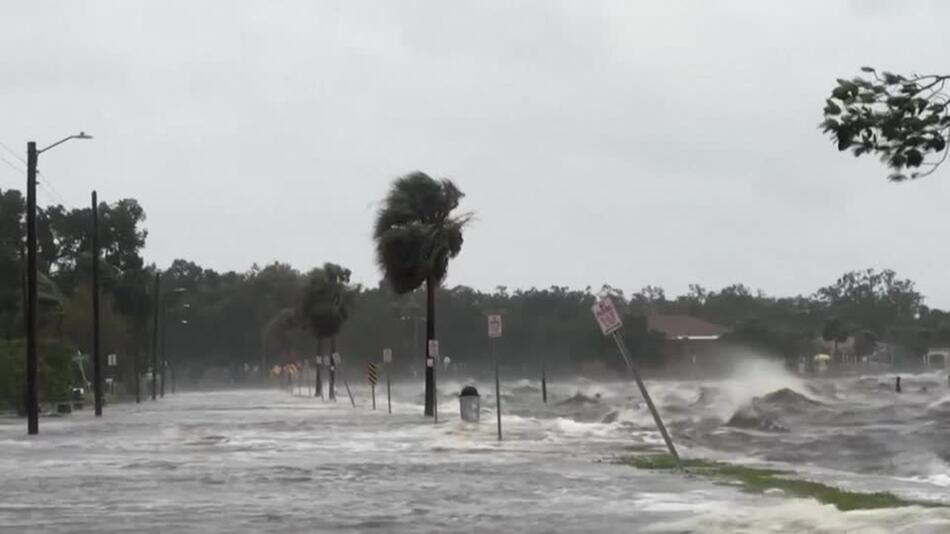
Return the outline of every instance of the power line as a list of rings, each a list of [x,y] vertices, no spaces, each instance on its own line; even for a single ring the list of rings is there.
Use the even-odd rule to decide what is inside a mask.
[[[0,161],[2,161],[17,172],[19,174],[25,175],[26,171],[23,169],[17,166],[1,155],[0,156]]]
[[[74,208],[58,193],[59,192],[40,181],[37,181],[37,183],[43,191],[44,191],[55,201],[64,206]]]
[[[42,187],[43,187],[59,198],[60,202],[65,206],[69,206],[68,202],[66,202],[64,198],[58,191],[53,184],[48,175],[44,173],[37,171],[37,174],[43,178],[43,181],[37,180],[37,183]]]
[[[55,187],[47,175],[37,171],[37,174],[43,177],[42,181],[37,178],[37,183],[44,192],[46,192],[52,201],[74,209],[76,208],[70,205]],[[20,175],[26,176],[26,171],[8,160],[0,153],[0,161],[3,162]]]
[[[10,148],[10,147],[2,142],[0,142],[0,147],[4,148],[8,152],[12,155],[24,165],[27,164],[26,160],[18,153]]]

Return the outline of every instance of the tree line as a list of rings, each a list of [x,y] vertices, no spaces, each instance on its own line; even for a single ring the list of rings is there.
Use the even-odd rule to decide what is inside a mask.
[[[134,371],[148,368],[153,312],[160,309],[163,352],[182,380],[197,379],[212,371],[236,380],[266,373],[271,367],[340,351],[348,368],[379,360],[382,348],[393,348],[397,373],[427,375],[426,338],[438,337],[442,355],[472,372],[487,366],[486,315],[502,313],[506,332],[497,352],[504,366],[529,375],[541,366],[573,371],[619,364],[608,341],[600,333],[589,310],[599,296],[609,293],[622,308],[628,347],[643,366],[663,366],[665,338],[647,328],[648,314],[688,314],[730,328],[727,339],[791,360],[813,352],[816,339],[835,340],[854,339],[855,350],[869,355],[881,342],[895,345],[912,357],[933,344],[950,344],[950,315],[927,307],[913,283],[888,270],[851,271],[809,295],[776,298],[738,283],[715,291],[692,284],[686,294],[668,298],[664,290],[651,285],[629,295],[612,286],[578,289],[559,286],[511,290],[501,286],[486,292],[463,286],[440,288],[451,259],[460,253],[467,215],[454,214],[462,194],[452,182],[414,173],[394,182],[375,221],[374,234],[382,279],[375,287],[350,283],[350,270],[330,262],[305,272],[279,262],[238,271],[218,272],[182,258],[163,269],[145,262],[141,252],[147,238],[145,210],[134,198],[99,204],[103,352],[119,354],[118,378],[131,382]],[[74,354],[91,352],[91,208],[70,209],[55,205],[39,208],[40,327],[45,349],[49,385],[68,383],[69,370],[55,371]],[[18,394],[15,376],[22,376],[24,199],[18,190],[0,191],[0,355],[2,397],[15,402]],[[154,275],[161,275],[159,294],[155,294]]]

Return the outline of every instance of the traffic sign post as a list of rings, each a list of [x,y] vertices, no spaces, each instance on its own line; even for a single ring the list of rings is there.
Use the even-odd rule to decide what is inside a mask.
[[[502,406],[500,392],[500,382],[498,365],[495,347],[497,338],[501,337],[502,331],[502,320],[501,315],[494,314],[488,316],[488,334],[491,344],[491,353],[494,370],[495,378],[496,418],[497,416],[497,437],[500,442],[502,439],[502,427],[501,416]]]
[[[496,338],[501,337],[502,333],[502,320],[501,315],[494,314],[488,316],[488,334],[490,338]]]
[[[392,349],[388,348],[383,349],[383,361],[385,369],[387,390],[387,399],[388,413],[391,414],[392,412],[391,401],[391,393],[390,368],[389,366],[392,362]]]
[[[377,367],[375,363],[369,363],[367,369],[367,379],[371,386],[372,402],[372,409],[376,411],[376,403],[375,388],[378,381],[378,371]]]
[[[650,411],[655,423],[669,450],[679,470],[683,470],[681,462],[672,440],[637,370],[633,364],[621,335],[622,322],[610,296],[605,296],[592,306],[592,310],[604,335],[612,336],[626,365],[633,375],[637,385]]]

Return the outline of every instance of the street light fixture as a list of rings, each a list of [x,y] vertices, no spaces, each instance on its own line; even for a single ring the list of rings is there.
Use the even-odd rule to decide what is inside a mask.
[[[92,137],[83,131],[60,140],[38,151],[34,141],[27,142],[27,211],[26,215],[27,231],[27,305],[25,309],[27,330],[27,348],[26,391],[28,434],[33,435],[38,434],[38,417],[39,413],[37,381],[37,319],[38,315],[37,292],[37,264],[36,187],[37,162],[39,154],[47,151],[71,139],[91,139]],[[93,365],[99,365],[98,356]]]

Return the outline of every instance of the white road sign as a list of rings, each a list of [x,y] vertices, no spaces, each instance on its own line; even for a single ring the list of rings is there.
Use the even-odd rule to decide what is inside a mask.
[[[341,361],[341,357],[340,353],[336,352],[334,352],[332,356],[332,360],[334,364],[339,365]]]
[[[117,355],[113,353],[111,353],[107,355],[107,365],[110,367],[116,367],[117,365]]]
[[[439,344],[438,340],[434,339],[428,341],[429,356],[436,358],[439,356]]]
[[[383,362],[388,364],[392,362],[392,349],[388,348],[384,349],[383,350]]]
[[[501,337],[502,333],[502,319],[501,315],[488,315],[488,334],[490,338],[497,338]]]
[[[604,335],[609,335],[622,327],[622,322],[618,313],[610,297],[604,297],[593,306],[592,310]]]

